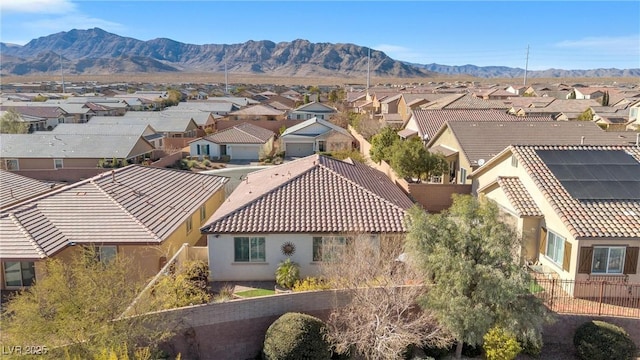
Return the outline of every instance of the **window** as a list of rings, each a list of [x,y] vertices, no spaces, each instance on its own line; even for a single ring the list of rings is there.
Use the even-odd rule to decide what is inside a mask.
[[[6,170],[19,170],[19,164],[18,159],[6,159],[5,162],[5,166]]]
[[[546,256],[558,265],[562,265],[564,253],[564,238],[556,234],[549,230],[547,236],[547,243]]]
[[[465,184],[466,182],[467,173],[466,169],[461,167],[460,170],[460,179],[459,183],[461,184]]]
[[[623,274],[623,264],[625,256],[625,247],[594,247],[593,252],[593,257],[591,273],[614,274]]]
[[[208,144],[201,144],[200,146],[199,144],[198,154],[209,155],[210,153],[210,145]]]
[[[12,262],[8,261],[4,263],[4,274],[5,286],[10,287],[18,287],[31,286],[35,278],[35,273],[34,262]]]
[[[265,237],[234,237],[234,262],[266,262],[265,249]]]
[[[189,234],[190,234],[193,229],[193,226],[192,219],[193,218],[189,217],[186,222],[186,233]]]
[[[99,261],[106,264],[115,258],[117,254],[117,247],[115,246],[98,246],[96,249],[96,253],[98,257],[98,261]]]
[[[511,161],[511,165],[516,168],[518,167],[518,159],[514,156],[512,154]]]
[[[201,224],[206,218],[206,204],[203,204],[200,208],[200,218]]]
[[[313,261],[330,261],[338,257],[343,253],[346,246],[352,243],[353,239],[351,238],[336,236],[326,236],[324,237],[313,237]]]
[[[54,159],[54,169],[59,169],[63,168],[63,159]]]
[[[326,150],[326,141],[320,140],[322,141],[318,141],[318,151],[321,152],[325,152]]]

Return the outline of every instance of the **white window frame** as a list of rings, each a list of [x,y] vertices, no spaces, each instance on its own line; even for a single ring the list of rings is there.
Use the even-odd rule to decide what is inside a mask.
[[[612,274],[620,275],[624,273],[624,262],[626,254],[626,246],[593,246],[593,255],[591,265],[591,273],[596,275],[607,274],[607,275]],[[607,249],[606,262],[604,271],[595,271],[595,266],[599,260],[596,260],[596,252],[603,249]],[[610,270],[611,254],[611,250],[615,249],[617,250],[621,249],[622,253],[620,257],[619,270]]]
[[[187,220],[186,223],[186,234],[188,235],[192,232],[193,228],[193,223],[191,215]]]
[[[202,204],[200,208],[200,221],[201,223],[205,221],[206,219],[206,204]]]
[[[63,159],[53,159],[54,165],[54,169],[61,169],[65,166],[64,165]],[[58,161],[60,165],[59,167],[58,165]]]
[[[9,171],[13,171],[18,170],[20,169],[19,164],[19,160],[17,159],[5,159],[5,168]],[[15,162],[15,167],[13,168],[9,166],[10,161],[11,162]]]
[[[4,284],[6,288],[11,289],[21,288],[27,286],[31,285],[25,285],[25,279],[24,272],[29,269],[24,269],[24,263],[30,269],[32,269],[32,277],[30,281],[32,283],[36,279],[35,268],[35,263],[28,261],[3,261],[2,267]],[[8,263],[15,263],[19,264],[20,280],[20,285],[9,285],[7,282],[7,273],[6,269]]]
[[[265,237],[234,237],[234,262],[241,263],[262,263],[266,262],[266,242]],[[245,256],[238,256],[243,254],[237,254],[238,247],[237,245],[238,241],[246,242],[242,248],[246,248],[248,252],[245,261]]]
[[[467,170],[465,168],[461,167],[460,168],[460,184],[465,184],[467,179],[466,180],[467,174]]]
[[[562,267],[563,263],[564,255],[564,244],[566,239],[558,234],[550,230],[547,230],[547,239],[545,252],[545,256],[554,263]]]

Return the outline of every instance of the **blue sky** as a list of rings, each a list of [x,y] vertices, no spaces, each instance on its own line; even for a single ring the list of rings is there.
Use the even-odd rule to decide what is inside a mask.
[[[483,1],[283,1],[182,1],[118,0],[104,1],[82,0],[1,0],[0,5],[0,42],[24,44],[33,39],[62,31],[98,27],[113,33],[142,40],[164,37],[190,44],[231,44],[254,40],[288,41],[304,39],[314,42],[351,43],[383,51],[394,59],[425,64],[463,65],[525,67],[528,45],[529,49],[528,66],[530,70],[550,69],[640,68],[640,1],[499,1],[495,2]]]

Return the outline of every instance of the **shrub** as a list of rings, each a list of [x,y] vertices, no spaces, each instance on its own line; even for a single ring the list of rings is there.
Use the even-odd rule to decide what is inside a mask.
[[[292,262],[290,258],[288,258],[279,264],[276,270],[276,283],[280,286],[288,289],[292,288],[295,283],[299,280],[299,266],[296,262]]]
[[[544,344],[543,341],[541,332],[537,330],[529,330],[535,332],[527,336],[522,338],[518,338],[519,343],[522,350],[522,353],[536,357],[540,355]]]
[[[483,337],[484,342],[483,347],[485,354],[486,360],[513,360],[520,353],[521,348],[515,336],[512,334],[499,327],[493,327]]]
[[[320,319],[309,315],[298,313],[286,313],[271,324],[266,333],[263,349],[263,355],[266,360],[331,359],[330,345],[324,337],[325,325]]]
[[[303,280],[296,281],[293,287],[294,292],[306,291],[325,290],[331,288],[324,280],[313,277],[307,277]]]
[[[573,341],[576,348],[577,355],[580,359],[599,360],[605,360],[612,359],[620,360],[635,359],[636,346],[623,328],[610,323],[593,320],[585,323],[578,327],[574,335]]]

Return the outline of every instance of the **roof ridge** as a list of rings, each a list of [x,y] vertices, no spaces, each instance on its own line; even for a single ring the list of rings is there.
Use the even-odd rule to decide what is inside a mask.
[[[8,213],[9,217],[19,229],[20,231],[27,239],[35,249],[41,256],[42,258],[47,257],[46,253],[37,242],[31,235],[29,231],[23,226],[20,220],[16,217],[14,213]],[[36,206],[32,206],[32,208],[36,208]]]
[[[87,183],[89,183],[93,185],[111,201],[118,207],[128,216],[135,222],[139,225],[151,235],[159,242],[163,240],[146,225],[136,217],[121,204],[97,183],[92,179]]]

